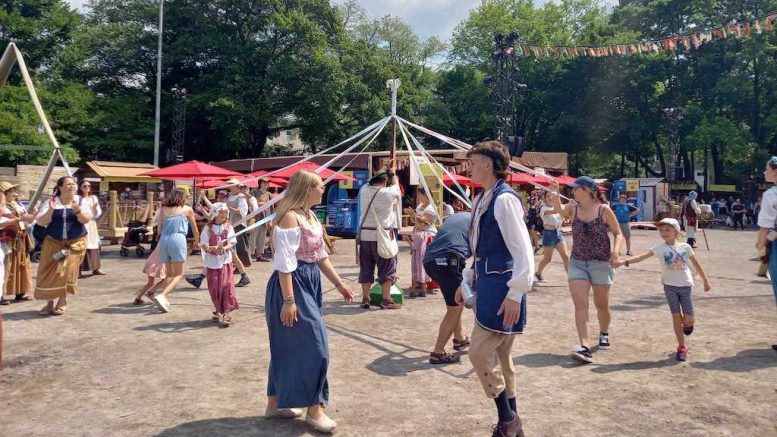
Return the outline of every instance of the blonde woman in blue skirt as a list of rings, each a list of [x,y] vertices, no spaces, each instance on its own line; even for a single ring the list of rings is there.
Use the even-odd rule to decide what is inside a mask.
[[[273,273],[268,283],[265,300],[265,311],[271,353],[268,377],[266,418],[294,418],[302,416],[302,408],[307,408],[306,422],[316,431],[330,433],[334,431],[336,424],[324,411],[329,399],[327,376],[329,357],[328,339],[322,313],[323,299],[321,272],[331,281],[347,302],[352,302],[353,293],[336,272],[328,258],[323,239],[323,228],[310,209],[320,203],[324,192],[324,184],[317,174],[301,170],[292,177],[277,210],[272,239],[274,250],[272,265]]]

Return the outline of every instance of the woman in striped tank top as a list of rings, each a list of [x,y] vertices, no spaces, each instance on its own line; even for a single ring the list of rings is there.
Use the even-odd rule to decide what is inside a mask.
[[[568,277],[570,292],[575,309],[575,320],[580,343],[572,353],[575,358],[585,363],[592,363],[589,315],[589,295],[592,288],[600,328],[599,349],[610,349],[609,330],[610,318],[609,299],[609,289],[613,282],[614,272],[613,268],[618,261],[618,256],[623,239],[615,214],[606,204],[606,200],[594,180],[586,176],[582,176],[570,185],[576,205],[562,206],[559,195],[554,197],[554,209],[551,213],[561,213],[564,218],[572,219],[573,244],[568,270]],[[614,244],[610,244],[608,230],[614,236]],[[558,184],[554,182],[552,189],[558,192]]]

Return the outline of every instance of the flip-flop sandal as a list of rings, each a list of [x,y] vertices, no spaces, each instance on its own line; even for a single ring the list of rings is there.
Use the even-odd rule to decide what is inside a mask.
[[[215,312],[213,312],[212,315],[211,320],[215,322],[220,322],[220,318],[218,314]]]
[[[44,306],[39,312],[40,315],[45,316],[51,315],[53,310],[53,304],[48,304]]]
[[[145,302],[141,299],[143,298],[137,298],[133,301],[133,305],[141,305]]]

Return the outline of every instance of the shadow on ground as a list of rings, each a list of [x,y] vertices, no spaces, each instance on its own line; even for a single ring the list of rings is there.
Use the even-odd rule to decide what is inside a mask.
[[[654,295],[656,296],[651,296],[629,300],[618,304],[612,304],[609,308],[613,311],[636,311],[638,310],[655,308],[666,304],[666,298],[662,295]]]
[[[579,367],[581,364],[573,359],[569,354],[559,355],[561,354],[541,353],[536,353],[534,354],[527,354],[514,357],[513,360],[514,364],[517,365],[532,368],[537,368],[555,366],[566,368]]]
[[[604,373],[602,374],[625,371],[641,371],[675,366],[682,363],[676,360],[672,354],[671,356],[665,359],[657,361],[638,361],[627,363],[622,363],[598,365],[594,365],[591,369],[592,372],[597,373]]]
[[[302,419],[290,420],[269,420],[260,416],[254,417],[234,418],[230,417],[224,418],[210,419],[184,423],[160,432],[156,437],[193,436],[210,436],[231,437],[254,436],[293,437],[309,434],[314,435],[323,435],[312,430]]]
[[[773,367],[777,367],[777,352],[770,348],[762,349],[750,349],[741,351],[732,356],[718,358],[708,362],[694,362],[690,365],[695,368],[707,370],[715,370],[742,373]]]
[[[39,310],[27,310],[29,311],[24,311],[4,313],[2,316],[4,321],[17,321],[35,319],[43,318],[48,316],[42,316],[39,314]]]
[[[331,332],[338,334],[385,353],[367,365],[367,369],[379,375],[397,377],[407,376],[409,372],[434,370],[447,374],[455,378],[467,379],[472,371],[470,366],[461,362],[447,365],[430,365],[429,360],[429,352],[425,350],[416,348],[403,343],[350,329],[338,325],[328,324],[327,329]],[[462,352],[458,355],[463,355],[467,352]],[[393,350],[393,348],[402,350]]]
[[[168,322],[136,327],[132,330],[141,331],[147,331],[151,330],[163,333],[177,333],[200,329],[211,328],[217,329],[218,325],[209,319],[207,320],[197,320],[174,322]]]

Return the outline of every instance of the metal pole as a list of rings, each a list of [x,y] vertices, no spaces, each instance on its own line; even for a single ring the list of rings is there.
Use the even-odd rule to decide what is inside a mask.
[[[157,168],[159,165],[159,152],[160,130],[160,117],[161,95],[162,58],[163,26],[163,8],[164,0],[160,0],[159,13],[159,22],[158,49],[157,70],[156,93],[155,118],[154,145],[154,164]]]
[[[390,160],[392,163],[392,171],[396,171],[396,155],[397,127],[397,121],[396,117],[397,107],[397,100],[398,88],[401,83],[399,79],[393,79],[388,81],[387,82],[387,86],[391,88],[392,94],[392,106],[391,110],[392,118],[392,142],[390,154]]]

